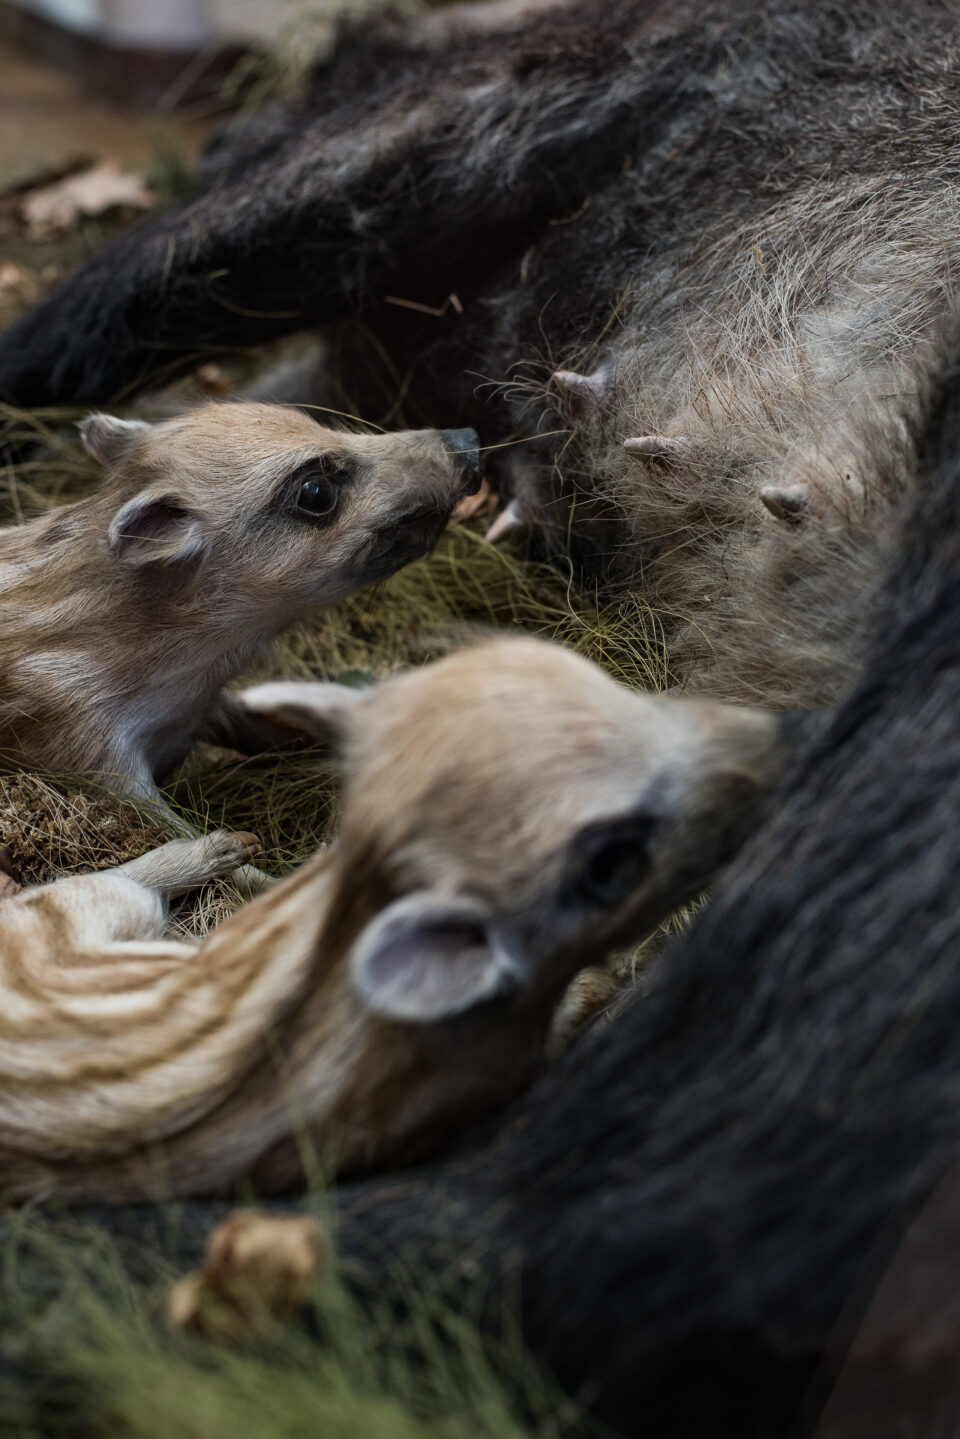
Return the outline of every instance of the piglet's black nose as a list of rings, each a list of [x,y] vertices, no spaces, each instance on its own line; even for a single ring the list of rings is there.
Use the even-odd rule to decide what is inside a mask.
[[[468,492],[473,494],[479,486],[480,463],[479,448],[479,438],[475,430],[469,428],[454,430],[446,430],[439,432],[447,449],[457,457],[460,469],[465,476],[477,481]]]

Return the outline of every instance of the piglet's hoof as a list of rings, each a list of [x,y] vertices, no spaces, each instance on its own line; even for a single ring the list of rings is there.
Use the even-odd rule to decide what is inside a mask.
[[[174,1284],[167,1299],[167,1318],[172,1327],[185,1329],[215,1341],[228,1342],[267,1335],[306,1302],[322,1272],[327,1252],[326,1239],[316,1219],[299,1216],[276,1216],[253,1210],[238,1210],[215,1228],[209,1239],[203,1267]]]
[[[260,845],[256,836],[248,832],[237,832],[221,830],[213,832],[202,839],[204,862],[209,879],[228,876],[247,865],[260,854]]]
[[[260,844],[256,835],[248,832],[233,832],[229,836],[238,847],[238,852],[236,857],[240,863],[246,863],[258,856],[261,850]]]

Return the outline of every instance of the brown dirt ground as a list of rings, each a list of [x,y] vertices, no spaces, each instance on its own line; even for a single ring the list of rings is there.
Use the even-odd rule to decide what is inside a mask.
[[[202,145],[208,122],[188,116],[141,113],[96,101],[61,71],[0,42],[0,200],[10,188],[38,180],[79,159],[108,160],[154,179],[168,172],[172,165],[186,166]],[[0,266],[13,264],[26,273],[22,285],[10,284],[11,270],[7,271],[7,285],[0,284],[0,327],[4,326],[116,227],[116,217],[86,222],[62,236],[39,242],[7,227],[0,231]]]

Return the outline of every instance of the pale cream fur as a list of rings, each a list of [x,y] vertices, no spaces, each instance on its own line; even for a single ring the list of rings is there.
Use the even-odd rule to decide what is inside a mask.
[[[249,857],[253,837],[222,834],[167,845],[116,870],[68,879],[0,901],[0,1203],[42,1198],[114,1201],[219,1192],[245,1177],[260,1191],[275,1191],[318,1168],[354,1171],[415,1159],[522,1089],[541,1061],[553,1010],[574,973],[647,930],[710,878],[738,844],[781,767],[785,749],[778,721],[756,711],[632,693],[577,656],[535,640],[512,638],[482,643],[365,692],[291,681],[247,692],[246,711],[335,737],[347,779],[339,841],[194,945],[161,939],[165,897]]]

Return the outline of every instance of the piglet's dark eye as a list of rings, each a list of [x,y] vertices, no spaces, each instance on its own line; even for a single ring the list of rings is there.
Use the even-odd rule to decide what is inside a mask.
[[[294,499],[294,508],[303,515],[315,520],[331,520],[338,506],[340,494],[340,485],[336,480],[317,470],[301,477]]]
[[[651,862],[651,843],[656,822],[651,816],[637,816],[605,826],[597,826],[581,835],[574,845],[573,870],[566,897],[589,907],[603,909],[617,907],[645,878]]]
[[[648,863],[648,851],[646,845],[635,840],[621,839],[611,839],[598,847],[586,863],[583,876],[583,889],[586,896],[603,905],[618,902],[641,879]]]

